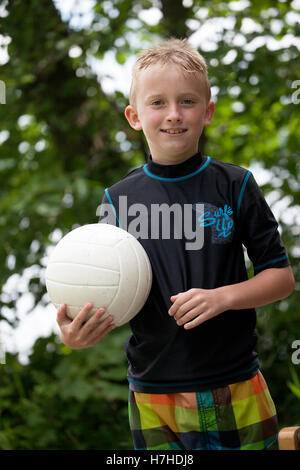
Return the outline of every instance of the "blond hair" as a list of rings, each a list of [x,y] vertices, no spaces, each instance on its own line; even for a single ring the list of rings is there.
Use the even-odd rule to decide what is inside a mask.
[[[199,74],[204,86],[205,96],[208,104],[211,98],[211,93],[206,64],[204,57],[186,41],[188,39],[181,39],[171,38],[140,53],[133,68],[131,85],[129,99],[131,105],[135,107],[136,101],[136,92],[138,77],[140,72],[150,66],[158,63],[165,64],[174,64],[181,68],[184,74],[191,74],[189,73]]]

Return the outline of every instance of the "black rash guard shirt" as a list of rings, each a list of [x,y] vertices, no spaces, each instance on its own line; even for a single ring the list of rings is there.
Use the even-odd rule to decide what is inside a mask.
[[[115,224],[133,234],[146,250],[152,267],[153,281],[151,290],[145,305],[130,322],[131,333],[124,346],[128,362],[128,378],[130,389],[137,392],[158,393],[191,392],[214,388],[249,379],[256,374],[259,367],[258,356],[255,350],[257,340],[256,331],[256,312],[254,308],[238,310],[228,310],[194,328],[187,330],[177,325],[175,319],[169,315],[168,311],[172,304],[170,297],[193,288],[212,289],[248,280],[244,254],[244,246],[253,265],[255,275],[265,269],[287,267],[290,263],[278,231],[278,224],[251,172],[244,168],[197,153],[180,164],[166,165],[156,163],[149,157],[147,164],[131,171],[117,183],[106,189],[102,202],[99,222]]]

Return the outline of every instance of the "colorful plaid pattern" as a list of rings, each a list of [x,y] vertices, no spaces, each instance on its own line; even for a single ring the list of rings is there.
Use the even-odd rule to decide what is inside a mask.
[[[209,450],[256,450],[269,448],[277,438],[278,428],[276,410],[263,375],[259,371],[252,379],[227,386],[202,392],[197,392],[162,394],[148,394],[129,391],[129,419],[135,450]]]

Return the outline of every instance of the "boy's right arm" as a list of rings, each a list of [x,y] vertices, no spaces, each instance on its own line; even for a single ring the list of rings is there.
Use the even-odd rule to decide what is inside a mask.
[[[105,308],[99,308],[87,321],[88,314],[93,307],[93,303],[87,303],[73,320],[68,317],[66,313],[67,309],[67,304],[62,304],[58,310],[57,315],[57,322],[61,331],[61,341],[72,349],[78,349],[91,347],[95,345],[105,337],[108,333],[114,329],[113,318],[111,315],[100,322],[101,318],[105,312]]]

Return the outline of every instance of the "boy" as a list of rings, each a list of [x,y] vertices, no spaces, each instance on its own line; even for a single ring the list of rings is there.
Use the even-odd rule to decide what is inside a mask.
[[[145,306],[130,323],[132,334],[125,343],[128,367],[130,423],[135,449],[263,449],[269,447],[277,437],[277,419],[274,405],[259,367],[255,346],[256,342],[255,326],[256,318],[255,308],[289,296],[294,288],[294,279],[287,255],[277,229],[278,225],[251,173],[243,168],[202,155],[198,150],[198,142],[204,127],[210,124],[214,113],[205,61],[185,40],[172,39],[142,53],[135,64],[129,104],[124,112],[128,122],[135,130],[144,132],[151,153],[145,166],[133,170],[120,181],[105,191],[100,222],[116,223],[122,228],[134,230],[148,254],[153,269],[153,285]],[[85,319],[93,305],[87,304],[73,321],[67,318],[65,304],[58,310],[58,317],[63,341],[71,347],[89,347],[101,340],[114,326],[111,316],[98,324],[105,309],[99,309],[86,324]],[[248,281],[242,245],[246,247],[256,275]],[[153,215],[156,207],[161,207],[163,216],[159,221]],[[135,217],[138,211],[144,212],[137,225]],[[125,198],[128,210],[124,213],[121,197]],[[184,234],[178,229],[183,222]]]

